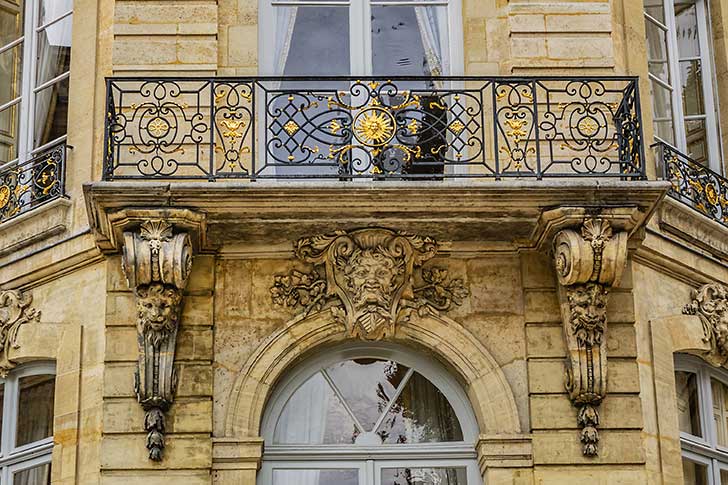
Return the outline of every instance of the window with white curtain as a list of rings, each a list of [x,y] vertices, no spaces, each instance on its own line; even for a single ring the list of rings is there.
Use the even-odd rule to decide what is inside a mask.
[[[684,483],[688,485],[728,485],[728,373],[723,369],[716,368],[693,356],[677,355],[675,361],[676,398],[681,442]]]
[[[261,12],[261,70],[262,74],[283,76],[300,75],[322,76],[327,75],[436,76],[462,73],[462,36],[460,23],[459,0],[316,0],[263,0]]]
[[[474,447],[478,437],[478,427],[466,396],[457,383],[434,361],[394,346],[360,344],[337,350],[330,350],[297,368],[275,390],[263,420],[265,451],[258,485],[482,485]]]
[[[0,165],[16,160],[24,161],[51,145],[62,141],[66,137],[73,0],[0,0]]]
[[[55,368],[53,364],[40,363],[21,366],[10,372],[6,378],[0,380],[0,396],[2,403],[2,413],[0,413],[0,482],[4,485],[49,485],[51,481],[51,454],[53,446],[53,427],[55,383]]]
[[[707,0],[645,0],[645,11],[649,73],[651,83],[655,134],[657,139],[672,145],[698,162],[716,171],[720,171],[721,160],[718,126],[718,108],[714,83],[709,14]]]

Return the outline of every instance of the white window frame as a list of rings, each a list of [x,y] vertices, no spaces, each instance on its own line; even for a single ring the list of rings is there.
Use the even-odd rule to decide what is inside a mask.
[[[15,448],[16,437],[19,393],[19,380],[24,377],[49,374],[56,375],[56,367],[54,363],[48,362],[40,362],[22,365],[10,372],[6,378],[0,380],[4,385],[4,392],[2,424],[0,443],[0,480],[2,484],[12,485],[13,474],[23,470],[52,462],[53,436]]]
[[[411,0],[407,1],[387,0],[333,0],[324,2],[313,0],[259,0],[259,71],[261,75],[275,75],[275,44],[270,37],[276,34],[276,22],[275,7],[304,7],[308,5],[349,7],[350,63],[350,76],[371,76],[373,71],[372,66],[373,61],[371,35],[371,11],[372,3],[376,6],[445,6],[448,10],[448,41],[451,72],[442,74],[456,76],[464,74],[464,42],[462,22],[462,9],[461,0]]]
[[[675,354],[675,371],[689,372],[696,375],[700,416],[700,425],[703,438],[681,431],[680,436],[680,441],[683,458],[698,463],[708,465],[708,485],[720,485],[720,469],[728,470],[728,447],[720,447],[717,442],[717,431],[713,423],[713,401],[711,379],[717,380],[728,386],[728,371],[712,366],[695,356],[680,354]]]
[[[19,112],[17,157],[5,165],[20,163],[31,158],[36,154],[50,147],[67,139],[67,133],[33,149],[34,140],[35,102],[36,94],[46,88],[70,77],[70,69],[36,87],[35,82],[37,70],[38,44],[39,33],[45,29],[73,15],[73,8],[45,24],[39,25],[41,5],[39,0],[21,0],[24,18],[23,35],[20,39],[7,45],[5,50],[0,50],[0,54],[6,50],[11,49],[19,43],[23,44],[22,55],[20,92],[19,96],[0,107],[0,111],[15,105],[19,105]]]
[[[718,173],[722,173],[722,159],[718,128],[716,89],[716,79],[713,73],[713,50],[711,40],[709,7],[705,0],[695,0],[697,17],[700,54],[699,58],[703,75],[703,95],[705,103],[705,118],[709,168]],[[645,18],[665,33],[667,42],[668,68],[670,76],[670,85],[649,72],[649,79],[671,91],[673,129],[675,138],[675,148],[682,152],[687,154],[687,136],[685,128],[685,120],[691,116],[685,116],[682,98],[682,93],[679,50],[676,29],[675,5],[676,0],[663,0],[665,24],[645,12]],[[656,136],[656,140],[672,145]],[[696,119],[704,117],[700,114]]]
[[[305,362],[292,371],[277,386],[270,399],[261,424],[261,431],[266,443],[261,470],[258,477],[257,485],[271,485],[273,469],[318,468],[359,469],[360,485],[381,485],[381,468],[433,468],[448,467],[467,468],[468,485],[482,485],[475,446],[479,436],[479,428],[467,395],[444,368],[432,359],[427,359],[398,345],[389,343],[370,344],[361,342],[327,351]],[[463,442],[453,442],[413,444],[349,445],[276,445],[272,443],[277,422],[287,402],[299,387],[320,370],[336,363],[357,358],[375,358],[398,362],[418,372],[440,390],[452,407],[462,429]]]

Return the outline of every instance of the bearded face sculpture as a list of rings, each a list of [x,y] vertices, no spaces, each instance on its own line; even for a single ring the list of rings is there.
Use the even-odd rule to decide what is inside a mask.
[[[608,292],[602,285],[595,283],[590,283],[583,285],[576,285],[568,290],[568,298],[571,310],[571,323],[572,329],[577,339],[582,346],[586,345],[593,346],[601,343],[606,325],[607,315],[606,309]]]
[[[167,340],[172,332],[177,328],[178,322],[181,298],[180,292],[173,286],[157,283],[149,285],[142,285],[136,289],[137,299],[138,324],[141,335],[157,349]]]
[[[380,246],[374,249],[356,250],[349,259],[343,262],[341,269],[344,279],[346,288],[351,296],[353,311],[354,326],[352,330],[354,334],[367,338],[379,338],[393,330],[394,320],[392,313],[392,300],[395,294],[395,289],[402,284],[400,277],[404,271],[404,261],[393,256]]]

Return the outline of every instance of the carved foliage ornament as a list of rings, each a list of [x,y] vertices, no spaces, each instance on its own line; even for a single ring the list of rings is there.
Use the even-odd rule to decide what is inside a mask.
[[[30,307],[32,300],[32,295],[15,290],[2,290],[0,293],[0,350],[2,353],[0,356],[0,377],[6,377],[9,371],[15,367],[16,363],[12,361],[9,357],[11,349],[18,349],[17,338],[20,327],[24,324],[30,322],[39,322],[41,314],[40,312]]]
[[[692,302],[684,307],[683,313],[699,316],[703,325],[704,336],[703,340],[711,345],[711,350],[703,357],[714,365],[721,366],[728,364],[728,287],[718,283],[710,283],[692,292]]]
[[[582,430],[581,437],[584,456],[594,456],[598,454],[599,435],[597,429],[599,422],[598,407],[606,395],[607,371],[606,333],[607,329],[607,304],[609,287],[619,281],[627,256],[627,234],[623,232],[614,232],[608,220],[596,218],[586,220],[579,231],[565,230],[558,233],[554,241],[554,259],[558,279],[565,339],[569,355],[566,368],[566,386],[573,404],[578,408],[577,421]]]
[[[182,296],[191,268],[192,260],[192,250],[189,236],[185,233],[175,233],[171,225],[160,219],[143,222],[137,232],[124,232],[124,251],[122,263],[130,286],[134,288],[137,306],[138,367],[135,376],[135,389],[138,400],[145,411],[144,428],[148,432],[146,445],[151,460],[161,461],[164,446],[165,414],[172,405],[177,383],[177,377],[174,367],[175,346],[181,310]]]
[[[300,239],[294,246],[295,256],[314,267],[308,272],[293,270],[287,275],[276,276],[270,292],[274,303],[291,307],[302,306],[306,315],[329,308],[335,317],[344,324],[352,336],[368,340],[377,340],[393,334],[396,324],[407,320],[413,310],[421,313],[445,311],[461,303],[468,293],[460,279],[449,280],[447,270],[440,268],[422,269],[422,264],[433,258],[437,251],[437,243],[431,238],[385,229],[375,228],[341,232]],[[417,287],[413,284],[417,275],[424,283]]]

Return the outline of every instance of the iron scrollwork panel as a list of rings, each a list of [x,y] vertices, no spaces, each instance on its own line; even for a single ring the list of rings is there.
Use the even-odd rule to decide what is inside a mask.
[[[66,143],[61,143],[37,154],[25,162],[11,165],[0,172],[0,223],[26,212],[49,201],[65,195],[64,181],[65,173]]]

